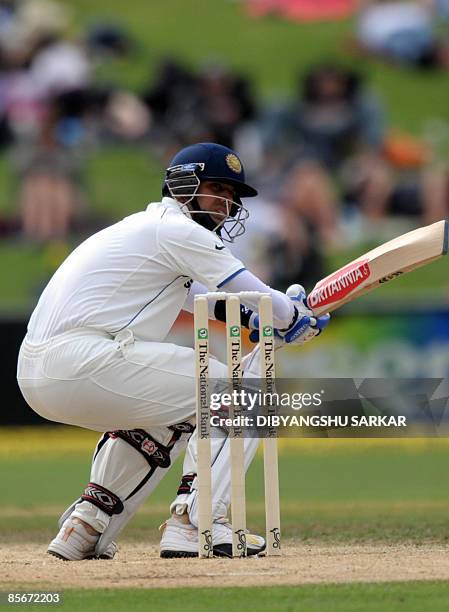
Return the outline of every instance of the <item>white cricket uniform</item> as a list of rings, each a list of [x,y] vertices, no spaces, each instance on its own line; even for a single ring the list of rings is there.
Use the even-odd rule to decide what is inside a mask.
[[[55,273],[42,295],[31,317],[27,333],[20,350],[17,375],[20,388],[29,405],[40,415],[50,420],[100,431],[144,429],[161,443],[167,445],[173,434],[169,426],[189,420],[193,423],[195,412],[195,386],[193,349],[163,342],[185,302],[193,279],[212,291],[220,288],[223,283],[243,274],[244,266],[222,243],[219,238],[184,214],[176,201],[166,197],[160,202],[150,204],[145,211],[134,214],[92,236],[75,249]],[[112,491],[123,500],[134,495],[127,512],[131,514],[167,471],[161,467],[148,479],[148,465],[144,457],[122,439],[111,439],[100,442],[92,464],[91,480]],[[213,439],[213,463],[212,472],[214,517],[226,514],[230,487],[228,457],[222,452],[229,443]],[[121,529],[125,521],[124,514],[111,518],[88,501],[77,504],[74,514],[102,532],[109,523],[111,534]],[[191,521],[196,524],[195,490],[190,494],[178,495],[173,506],[177,511],[188,508]],[[184,474],[196,473],[195,434],[190,440],[184,466]],[[210,358],[210,378],[227,378],[226,365]],[[277,298],[285,320],[291,320],[291,301],[280,293]],[[249,464],[257,446],[257,440],[245,440]],[[187,445],[187,435],[172,450],[172,459]],[[137,496],[132,491],[145,484]]]
[[[49,419],[102,431],[174,424],[191,417],[195,411],[193,385],[194,366],[192,350],[163,342],[182,308],[193,279],[214,290],[245,267],[223,245],[218,237],[183,214],[175,201],[165,197],[162,202],[150,204],[145,211],[132,215],[92,236],[75,249],[57,271],[44,291],[30,320],[27,333],[20,354],[17,377],[24,396],[36,412]],[[225,367],[212,359],[212,377],[226,377]]]

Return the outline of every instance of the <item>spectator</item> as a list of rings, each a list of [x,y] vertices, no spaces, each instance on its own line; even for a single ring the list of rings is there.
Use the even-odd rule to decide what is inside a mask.
[[[368,211],[388,196],[388,172],[381,154],[384,135],[384,122],[382,110],[378,102],[364,90],[361,77],[353,72],[330,64],[312,67],[300,83],[299,97],[290,105],[272,113],[262,127],[264,145],[270,164],[278,169],[280,198],[310,225],[316,227],[321,239],[327,243],[335,240],[340,210],[336,184],[344,192],[349,186],[341,185],[345,166],[350,159],[363,180],[351,180],[352,197],[356,197],[359,206]]]
[[[449,41],[436,33],[435,26],[435,16],[439,6],[430,0],[406,1],[390,1],[366,0],[361,3],[361,7],[356,24],[356,44],[360,50],[388,60],[400,65],[423,68],[440,67],[448,68],[449,64]]]
[[[323,65],[311,68],[302,83],[302,96],[288,108],[282,109],[272,116],[264,131],[265,148],[275,165],[282,169],[279,189],[280,199],[291,217],[293,211],[309,225],[315,228],[325,246],[339,245],[342,239],[337,230],[342,213],[358,211],[368,219],[383,219],[387,214],[421,217],[424,223],[446,215],[441,212],[447,210],[446,170],[443,164],[434,164],[427,149],[409,136],[398,136],[387,131],[382,110],[375,98],[367,94],[359,75],[332,65]]]
[[[196,76],[176,60],[167,57],[160,65],[154,83],[148,86],[143,92],[142,97],[151,114],[151,120],[153,128],[150,135],[152,146],[157,150],[163,158],[170,157],[172,150],[177,150],[181,144],[188,144],[195,139],[195,135],[200,136],[200,130],[196,120],[196,108],[198,101]],[[203,139],[208,141],[208,134],[204,134]]]
[[[110,22],[98,22],[91,26],[88,31],[86,37],[86,48],[95,58],[100,60],[112,58],[123,58],[130,54],[133,48],[133,44],[127,33],[121,25]]]
[[[318,279],[324,277],[324,264],[321,244],[315,228],[298,215],[293,207],[287,206],[281,209],[280,220],[282,229],[275,238],[268,243],[267,256],[270,263],[270,275],[269,280],[270,284],[286,291],[289,286],[301,279],[301,283],[309,290],[314,286]]]
[[[34,54],[29,70],[31,79],[40,90],[44,96],[49,97],[62,92],[86,88],[91,82],[91,66],[88,58],[81,46],[58,38],[52,38],[41,42],[40,49]]]
[[[217,64],[211,64],[204,67],[197,73],[189,70],[176,61],[168,59],[161,64],[155,83],[144,91],[142,96],[152,115],[152,131],[150,136],[153,146],[160,149],[164,157],[173,149],[199,141],[212,141],[232,147],[240,129],[249,121],[255,118],[256,104],[249,90],[249,84],[246,79]]]
[[[81,186],[81,171],[83,128],[81,117],[85,107],[84,95],[73,92],[54,99],[48,110],[47,118],[41,127],[38,138],[31,142],[18,143],[13,155],[13,161],[19,177],[19,208],[22,221],[22,231],[28,238],[42,242],[53,239],[63,239],[80,216],[83,208],[83,198]]]
[[[374,217],[382,217],[386,214],[404,216],[417,218],[421,224],[428,224],[444,218],[448,215],[449,191],[447,164],[436,155],[435,147],[431,143],[394,130],[387,135],[384,145],[384,156],[390,165],[392,177],[392,185],[389,197],[384,201],[385,206],[372,213]]]
[[[203,121],[210,132],[213,141],[229,147],[235,146],[234,140],[237,132],[243,123],[254,120],[256,113],[256,103],[251,94],[249,83],[245,78],[233,73],[225,67],[218,64],[212,64],[203,68],[198,75],[198,99],[199,103],[197,107],[198,121]]]
[[[126,142],[136,142],[141,141],[148,134],[151,124],[151,118],[147,108],[139,97],[128,91],[124,90],[114,90],[109,92],[104,109],[104,114],[103,121],[105,134],[119,141]]]

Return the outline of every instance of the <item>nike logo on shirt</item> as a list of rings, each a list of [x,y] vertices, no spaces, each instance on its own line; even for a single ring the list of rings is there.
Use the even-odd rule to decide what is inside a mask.
[[[222,250],[226,247],[224,246],[218,246],[216,243],[215,245],[215,249],[218,250]]]

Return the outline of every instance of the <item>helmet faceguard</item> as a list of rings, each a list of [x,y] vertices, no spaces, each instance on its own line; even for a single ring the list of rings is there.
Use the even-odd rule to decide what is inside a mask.
[[[232,200],[218,196],[213,196],[225,202],[226,206],[226,212],[213,211],[214,217],[223,217],[219,222],[211,217],[212,211],[204,210],[200,207],[198,199],[202,197],[209,197],[199,191],[201,182],[196,171],[205,168],[203,163],[191,163],[168,168],[166,174],[165,185],[171,197],[179,202],[182,211],[196,220],[210,230],[218,234],[225,241],[232,242],[245,232],[245,223],[249,216],[249,212],[239,198]]]
[[[182,211],[208,229],[215,232],[225,241],[232,242],[245,232],[245,223],[249,216],[249,210],[242,204],[241,197],[251,197],[257,195],[257,191],[245,183],[244,171],[240,161],[234,152],[226,147],[212,143],[201,143],[182,150],[175,156],[166,172],[163,189],[163,195],[169,195],[179,202]],[[202,197],[211,197],[206,194],[201,194],[200,185],[202,181],[212,181],[228,184],[233,187],[236,195],[233,200],[217,196],[213,196],[224,201],[226,205],[226,213],[204,210],[200,207],[198,200]],[[217,222],[216,217],[224,217]]]

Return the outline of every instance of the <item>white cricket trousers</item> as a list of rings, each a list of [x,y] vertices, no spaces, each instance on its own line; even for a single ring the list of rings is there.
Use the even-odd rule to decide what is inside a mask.
[[[20,349],[17,376],[23,396],[34,411],[49,420],[103,432],[118,430],[144,429],[161,443],[166,445],[173,432],[167,427],[186,421],[195,422],[195,370],[193,349],[166,343],[141,341],[134,338],[131,330],[125,330],[113,338],[106,333],[85,328],[67,332],[43,344],[32,344],[26,337]],[[111,438],[96,456],[92,466],[91,480],[107,488],[124,500],[148,471],[148,464],[143,456],[123,440]],[[213,513],[216,518],[225,515],[230,502],[229,440],[221,438],[212,439],[212,465]],[[103,532],[109,521],[108,516],[87,501],[77,505],[77,515]],[[178,496],[171,506],[174,511],[188,510],[192,524],[197,524],[194,482],[191,493]],[[196,434],[190,437],[182,474],[196,473]],[[227,378],[227,367],[211,356],[210,363],[210,378]],[[245,440],[245,464],[250,465],[258,444],[258,440]],[[186,446],[177,444],[177,455]],[[154,481],[154,487],[161,478],[160,474]]]

